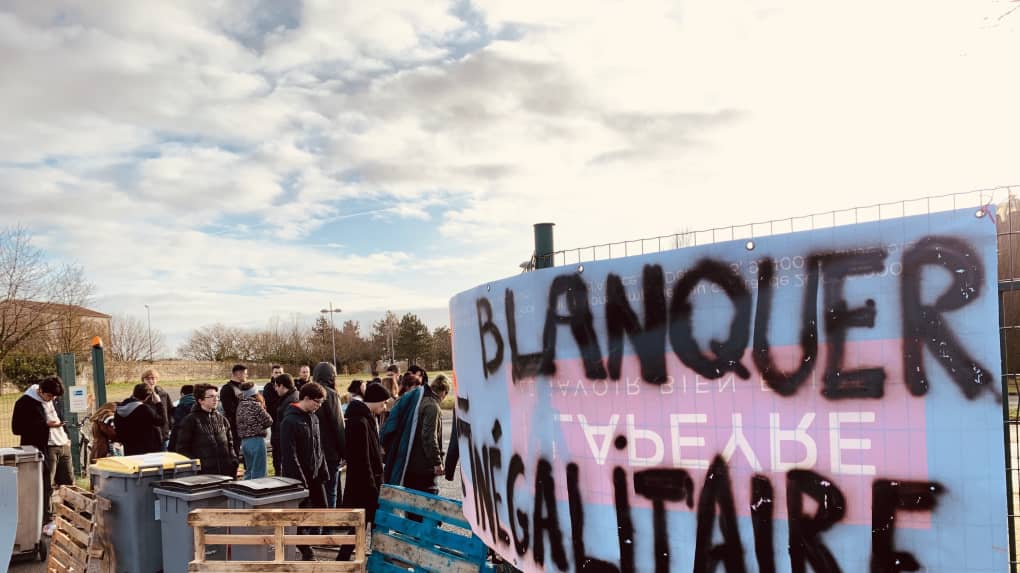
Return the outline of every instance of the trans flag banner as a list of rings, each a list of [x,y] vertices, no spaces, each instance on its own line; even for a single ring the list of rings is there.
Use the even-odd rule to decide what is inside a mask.
[[[997,293],[996,231],[993,213],[968,209],[685,248],[653,254],[544,269],[482,285],[451,299],[459,445],[465,491],[464,510],[477,535],[521,571],[669,572],[888,571],[1002,572],[1008,560]]]

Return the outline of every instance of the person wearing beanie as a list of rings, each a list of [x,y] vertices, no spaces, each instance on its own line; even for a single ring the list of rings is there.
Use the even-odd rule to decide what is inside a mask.
[[[338,499],[343,495],[340,489],[340,467],[345,455],[345,431],[339,396],[335,390],[336,372],[332,364],[328,362],[321,362],[316,365],[312,374],[312,380],[324,388],[326,396],[322,405],[316,412],[319,422],[323,451],[327,465],[327,478],[325,485],[327,508],[336,508]]]
[[[266,445],[267,429],[273,425],[273,419],[266,410],[264,400],[255,386],[251,381],[241,385],[241,399],[237,406],[236,421],[237,428],[241,441],[241,449],[244,460],[244,480],[265,477],[267,474],[267,452]]]
[[[345,508],[361,508],[365,510],[366,524],[373,524],[381,487],[383,483],[383,463],[376,416],[384,411],[391,397],[390,393],[382,384],[368,384],[362,395],[352,395],[352,400],[346,411],[347,464],[346,481],[341,506]],[[337,556],[338,561],[348,561],[354,549],[354,545],[343,545]]]
[[[308,497],[298,506],[304,508],[326,508],[325,488],[327,464],[323,452],[318,417],[314,414],[325,403],[326,391],[322,386],[314,382],[310,382],[303,385],[299,393],[298,401],[287,404],[280,426],[280,451],[282,476],[299,480],[304,488],[308,490]],[[297,545],[304,561],[314,561],[314,554],[308,545]],[[310,528],[299,527],[298,533],[309,532]]]

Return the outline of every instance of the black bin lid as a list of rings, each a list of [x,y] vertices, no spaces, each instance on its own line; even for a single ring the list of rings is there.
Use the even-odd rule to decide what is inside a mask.
[[[204,474],[194,475],[161,481],[155,486],[168,491],[183,493],[197,493],[221,488],[225,484],[233,480],[230,477],[221,475]]]
[[[273,476],[247,480],[234,481],[224,485],[222,489],[256,498],[265,497],[290,492],[303,490],[304,488],[301,481],[293,478],[279,477]]]

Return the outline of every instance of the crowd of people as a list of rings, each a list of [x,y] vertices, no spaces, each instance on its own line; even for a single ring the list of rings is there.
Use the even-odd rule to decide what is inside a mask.
[[[114,454],[113,444],[120,443],[124,455],[171,451],[200,461],[200,472],[237,478],[243,466],[243,480],[267,477],[270,450],[274,475],[298,480],[309,491],[302,508],[364,508],[368,524],[373,523],[382,484],[395,484],[436,495],[438,475],[452,481],[457,460],[455,443],[444,455],[440,404],[452,388],[442,373],[430,381],[427,371],[413,364],[404,374],[393,364],[380,376],[373,372],[369,380],[354,379],[343,394],[336,388],[337,376],[333,363],[321,362],[313,367],[301,365],[296,379],[275,364],[269,381],[260,389],[249,378],[245,364],[233,365],[230,380],[218,388],[210,383],[181,386],[181,396],[176,405],[159,383],[159,373],[152,368],[143,372],[130,397],[119,403],[104,405],[93,415],[94,459]],[[49,501],[54,486],[71,485],[70,443],[54,401],[65,393],[61,378],[51,375],[33,384],[15,404],[11,428],[24,445],[33,445],[43,452],[45,522],[52,519]],[[349,560],[354,546],[341,547],[336,560]],[[313,560],[311,547],[298,546],[303,560]]]

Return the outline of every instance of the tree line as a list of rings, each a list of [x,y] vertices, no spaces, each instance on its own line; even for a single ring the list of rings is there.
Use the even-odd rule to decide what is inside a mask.
[[[325,316],[320,316],[310,327],[297,317],[287,322],[275,316],[265,328],[246,329],[217,323],[194,330],[178,351],[179,356],[195,360],[214,361],[263,362],[287,364],[312,364],[322,361],[333,362],[334,339],[338,371],[365,372],[378,363],[405,361],[410,364],[420,364],[429,369],[447,370],[452,368],[452,345],[450,328],[443,326],[431,330],[417,315],[408,312],[399,318],[391,311],[386,311],[383,318],[373,323],[370,333],[362,334],[359,321],[347,320],[335,327]]]

